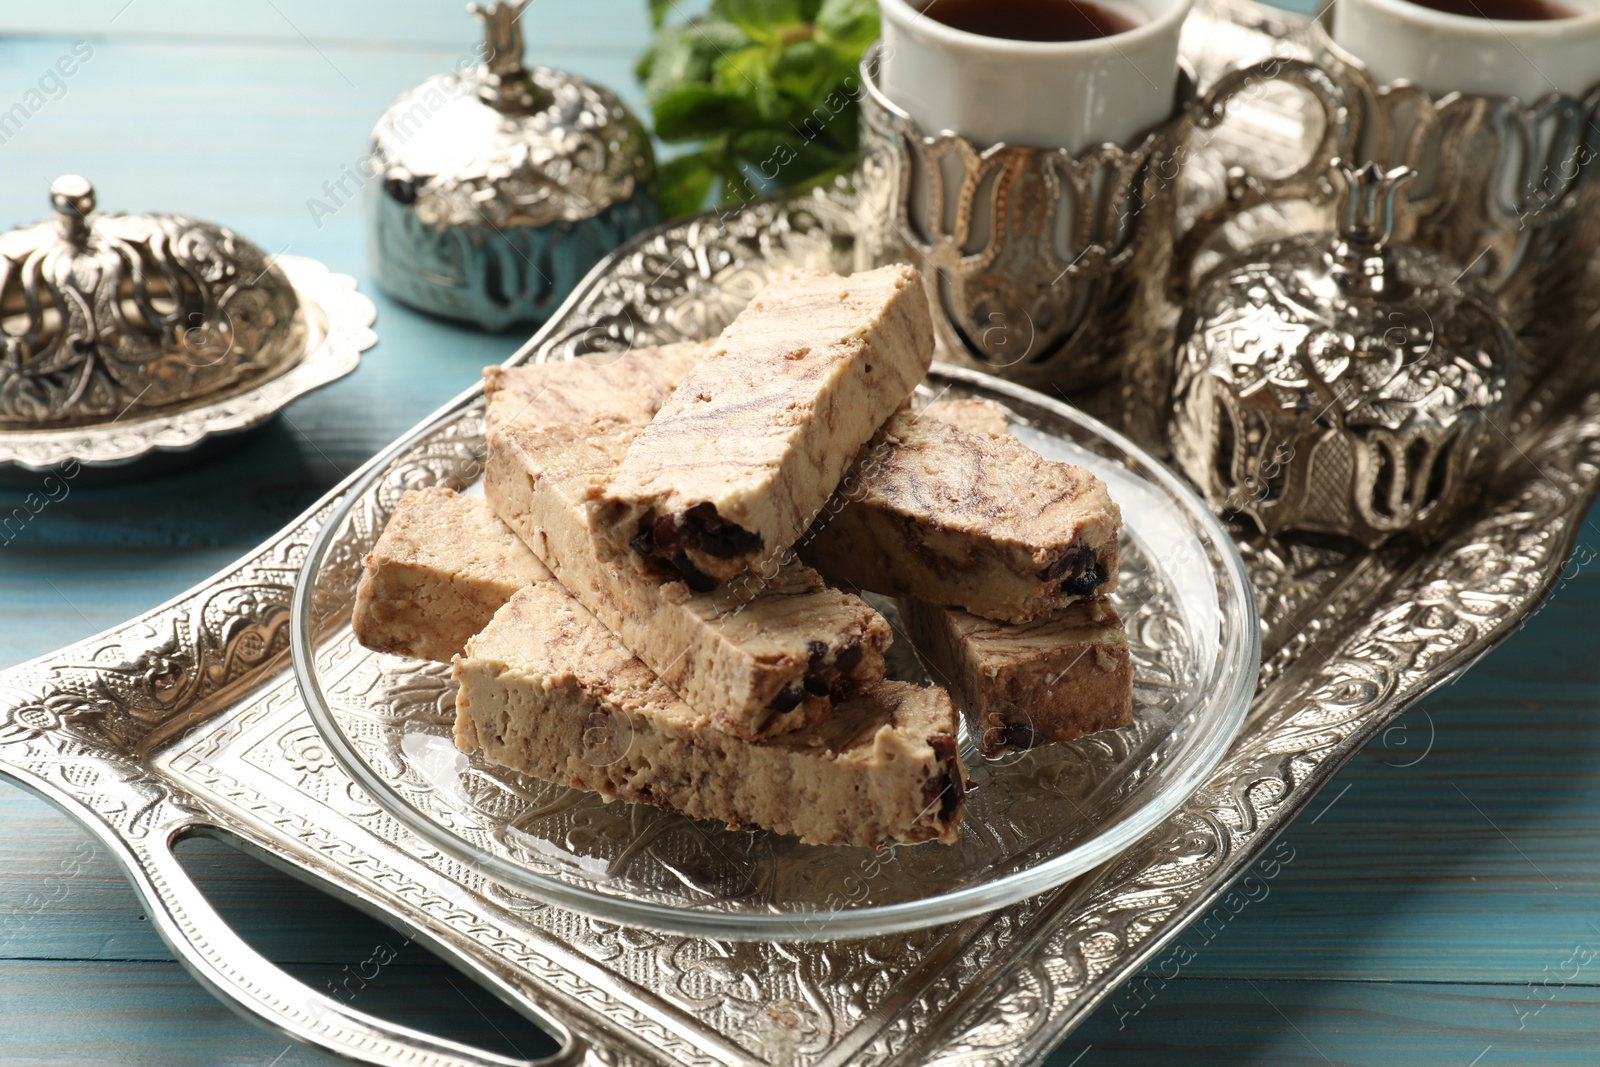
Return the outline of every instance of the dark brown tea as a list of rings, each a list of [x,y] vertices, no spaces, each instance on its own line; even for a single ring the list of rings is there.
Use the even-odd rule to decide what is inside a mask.
[[[1531,21],[1554,20],[1578,17],[1582,13],[1550,0],[1410,0],[1420,6],[1454,15],[1506,21]]]
[[[933,0],[922,9],[926,15],[952,28],[988,37],[1035,42],[1058,42],[1081,41],[1113,36],[1134,29],[1139,23],[1121,12],[1089,0]]]

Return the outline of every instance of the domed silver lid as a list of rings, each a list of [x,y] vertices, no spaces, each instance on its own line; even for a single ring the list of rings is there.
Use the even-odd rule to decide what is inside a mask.
[[[1464,267],[1420,248],[1392,242],[1394,196],[1416,174],[1403,167],[1386,173],[1370,163],[1358,169],[1337,164],[1346,189],[1336,233],[1270,242],[1222,263],[1201,283],[1181,334],[1171,435],[1175,457],[1217,510],[1247,515],[1269,534],[1291,529],[1343,534],[1372,545],[1403,529],[1429,533],[1470,500],[1478,476],[1497,449],[1508,406],[1507,379],[1515,367],[1516,341],[1493,298],[1475,283],[1463,282]]]
[[[302,354],[306,327],[294,287],[258,247],[224,227],[176,215],[98,215],[93,187],[82,177],[66,174],[50,186],[54,218],[0,234],[0,426],[19,429],[106,421],[215,393],[281,367]]]
[[[374,161],[386,195],[411,208],[420,222],[436,228],[488,224],[501,229],[588,219],[629,198],[654,178],[654,157],[643,126],[611,91],[577,76],[544,67],[526,68],[520,18],[528,0],[467,8],[485,24],[484,61],[473,74],[439,74],[399,97],[373,129]]]

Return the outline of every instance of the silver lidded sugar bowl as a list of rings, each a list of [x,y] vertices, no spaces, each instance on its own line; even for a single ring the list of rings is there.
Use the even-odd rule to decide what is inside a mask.
[[[260,248],[222,226],[178,215],[96,214],[95,191],[84,178],[71,174],[55,180],[49,191],[55,217],[0,235],[0,430],[32,430],[109,422],[217,394],[275,372],[302,357],[308,328],[295,287]]]
[[[1170,436],[1176,461],[1218,512],[1245,515],[1269,536],[1292,530],[1348,536],[1371,547],[1404,530],[1428,537],[1471,502],[1499,450],[1509,409],[1508,378],[1515,372],[1516,341],[1495,300],[1453,261],[1392,239],[1395,194],[1415,172],[1336,165],[1346,187],[1337,233],[1267,242],[1221,263],[1200,282],[1181,329]]]
[[[525,68],[520,17],[528,0],[468,6],[486,25],[483,60],[474,73],[437,75],[399,97],[373,127],[369,171],[379,179],[367,214],[373,267],[379,285],[393,298],[424,311],[494,329],[546,320],[593,266],[624,241],[658,222],[653,151],[643,126],[611,91],[571,74],[542,67]]]

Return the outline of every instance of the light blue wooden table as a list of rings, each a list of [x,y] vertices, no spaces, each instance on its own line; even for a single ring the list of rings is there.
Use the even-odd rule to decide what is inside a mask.
[[[1156,965],[1073,1035],[1051,1061],[1057,1066],[1228,1064],[1591,1065],[1600,1057],[1600,585],[1591,563],[1579,566],[1523,632],[1360,754],[1288,834],[1266,896],[1235,915],[1220,913],[1185,937],[1195,957],[1179,970]],[[0,8],[0,113],[16,102],[80,39],[93,53],[68,82],[0,143],[0,226],[41,216],[49,180],[71,170],[91,177],[106,209],[172,209],[226,222],[273,251],[315,256],[369,284],[356,208],[317,221],[306,204],[363,152],[366,130],[394,94],[467,54],[475,35],[457,0],[321,3],[305,0],[60,0]],[[352,377],[297,404],[266,429],[206,453],[192,468],[128,485],[75,487],[0,550],[0,666],[42,654],[145,610],[204,578],[271,533],[401,431],[515,348],[520,338],[457,331],[378,298],[381,342]],[[190,980],[152,931],[112,862],[63,816],[10,786],[0,786],[0,1065],[323,1064],[326,1058],[240,1022]],[[313,983],[342,982],[375,955],[399,954],[357,997],[357,1007],[500,1051],[534,1055],[551,1047],[540,1033],[395,933],[219,846],[194,842],[187,855],[223,910],[263,952]],[[638,103],[629,68],[647,33],[643,0],[538,0],[526,16],[531,57],[604,80]],[[1600,551],[1600,527],[1591,521],[1580,561]],[[10,513],[28,488],[0,490],[0,513]]]

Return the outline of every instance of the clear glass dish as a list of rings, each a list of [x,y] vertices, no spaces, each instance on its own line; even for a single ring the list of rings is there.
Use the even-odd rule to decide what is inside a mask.
[[[985,760],[963,727],[961,752],[972,776],[960,844],[901,846],[879,851],[809,845],[769,832],[743,832],[544,783],[461,753],[453,746],[454,692],[448,667],[368,652],[354,641],[348,620],[363,561],[404,489],[436,483],[471,492],[483,457],[481,400],[470,398],[391,448],[331,508],[296,582],[291,638],[295,672],[311,714],[339,763],[388,814],[460,866],[518,893],[609,921],[681,934],[733,940],[851,938],[950,922],[1037,895],[1113,858],[1172,814],[1213,770],[1241,729],[1259,672],[1260,648],[1256,609],[1243,562],[1223,527],[1184,483],[1120,435],[1064,404],[986,375],[937,365],[923,391],[993,399],[1006,407],[1013,432],[1044,455],[1082,464],[1106,480],[1125,517],[1122,570],[1114,604],[1127,622],[1136,675],[1134,725],[1071,742]],[[926,682],[905,649],[892,658],[892,675]]]

